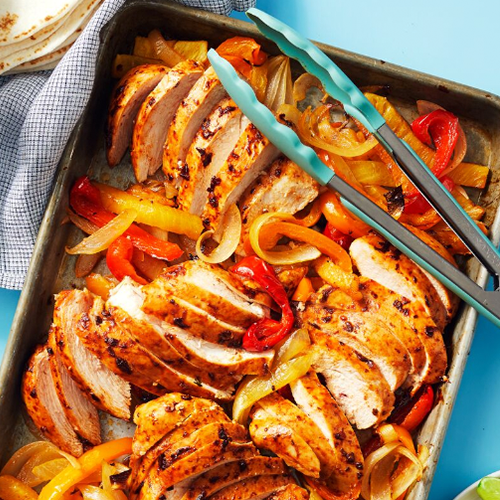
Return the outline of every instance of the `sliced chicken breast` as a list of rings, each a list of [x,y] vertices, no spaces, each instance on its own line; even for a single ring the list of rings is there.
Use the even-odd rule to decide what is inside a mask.
[[[324,377],[327,387],[352,425],[360,429],[367,429],[385,420],[390,414],[393,408],[395,398],[387,382],[374,362],[366,358],[345,344],[313,327],[309,331],[314,344],[315,359],[313,365],[313,369]]]
[[[205,119],[213,109],[226,94],[212,67],[209,67],[192,88],[188,95],[181,103],[175,114],[168,132],[164,148],[163,165],[163,170],[168,179],[173,185],[177,185],[179,180],[189,176],[189,171],[186,167],[186,158],[190,145]]]
[[[225,162],[217,173],[212,177],[208,189],[208,198],[201,216],[205,226],[216,229],[223,215],[230,205],[236,203],[247,188],[269,164],[273,162],[278,156],[280,152],[250,123],[238,140],[234,148]]]
[[[188,60],[180,63],[174,67],[164,76],[142,104],[136,118],[133,132],[131,154],[132,164],[137,181],[142,183],[149,175],[153,175],[162,165],[163,147],[173,117],[180,104],[195,83],[203,74],[203,67],[194,61]]]
[[[178,200],[181,208],[194,214],[200,215],[207,200],[207,188],[209,187],[211,178],[217,173],[233,149],[238,139],[250,121],[241,112],[230,98],[223,98],[203,122],[188,150],[186,161],[187,169],[180,183]]]
[[[307,490],[295,484],[290,484],[278,489],[274,492],[267,498],[270,500],[309,500],[310,496]]]
[[[445,324],[446,312],[443,304],[436,290],[422,270],[412,261],[382,238],[373,232],[363,237],[355,239],[350,247],[350,254],[360,274],[375,281],[409,299],[418,301],[422,304],[437,326],[442,330]]]
[[[460,298],[446,288],[443,284],[426,271],[422,269],[435,289],[445,308],[446,312],[446,323],[448,324],[455,315],[460,303]],[[410,225],[404,224],[406,228],[414,234],[426,244],[453,265],[457,267],[455,259],[441,243],[426,232]]]
[[[248,188],[241,198],[239,204],[241,208],[243,225],[242,238],[247,234],[253,222],[259,215],[269,212],[277,212],[295,214],[304,208],[318,196],[319,190],[319,184],[299,167],[286,157],[281,157],[275,160],[268,171],[260,175]]]
[[[423,383],[433,384],[441,381],[447,367],[447,353],[442,334],[428,314],[423,305],[417,301],[411,301],[371,280],[362,277],[360,287],[363,294],[369,311],[376,312],[384,317],[387,323],[400,338],[411,339],[412,334],[416,343],[408,349],[414,361],[415,373],[405,382],[405,387],[411,387],[414,394]],[[407,346],[409,346],[409,340],[405,340]],[[422,354],[425,358],[422,363]]]
[[[357,498],[360,492],[362,473],[364,464],[363,455],[357,437],[343,412],[326,388],[322,385],[314,371],[309,371],[305,376],[293,382],[290,386],[294,399],[298,407],[316,423],[326,441],[331,447],[333,452],[325,461],[321,460],[322,469],[320,480],[330,490],[341,497],[349,492],[351,498]]]
[[[353,311],[340,311],[328,306],[311,305],[306,305],[306,310],[303,316],[306,321],[310,321],[317,324],[322,331],[351,347],[365,357],[372,360],[376,364],[387,381],[392,391],[394,391],[401,386],[408,376],[411,366],[409,354],[405,346],[385,325],[382,318],[378,318],[371,314]]]
[[[85,347],[76,333],[80,320],[87,321],[87,315],[95,298],[87,291],[73,290],[59,293],[56,297],[54,312],[54,333],[57,350],[63,363],[73,379],[84,393],[88,395],[94,405],[118,418],[129,420],[131,395],[130,384],[107,368],[101,361]]]
[[[179,459],[169,466],[161,460],[157,460],[154,467],[152,467],[140,491],[139,498],[142,500],[157,500],[170,488],[176,484],[184,480],[201,474],[223,464],[241,460],[245,460],[257,455],[257,451],[252,443],[229,443],[223,439],[218,439],[213,442],[201,447],[188,455]]]
[[[229,463],[215,468],[199,476],[190,483],[186,488],[181,500],[196,500],[201,496],[206,499],[223,488],[230,486],[242,480],[253,477],[272,475],[285,475],[287,471],[284,461],[277,457],[256,456],[247,460]]]
[[[213,500],[262,500],[281,488],[294,483],[293,477],[286,475],[265,475],[246,479],[222,489],[210,497]]]
[[[53,329],[49,332],[48,347],[50,368],[53,381],[60,401],[64,409],[66,416],[77,436],[87,441],[93,445],[101,444],[100,425],[99,416],[97,410],[88,398],[79,388],[73,380],[62,362],[55,343],[55,335]]]
[[[67,417],[57,392],[51,373],[49,361],[49,354],[46,346],[38,346],[28,362],[28,367],[24,375],[22,385],[22,395],[28,414],[40,432],[58,447],[78,458],[83,452],[83,446]]]
[[[166,302],[170,296],[187,297],[190,303],[224,322],[247,329],[253,323],[269,314],[268,308],[253,302],[245,295],[226,284],[231,279],[228,272],[216,266],[205,264],[199,261],[187,261],[181,264],[166,269],[164,273],[150,284],[142,288],[146,296],[145,309],[154,301]],[[221,278],[222,274],[228,275],[226,281]]]
[[[116,166],[121,160],[131,141],[135,119],[141,105],[146,97],[156,86],[169,70],[166,66],[150,64],[135,67],[126,74],[115,86],[111,99],[106,130],[107,161],[110,166]]]
[[[80,321],[77,327],[76,332],[83,344],[97,356],[110,370],[131,383],[153,394],[160,395],[170,391],[181,392],[202,397],[207,397],[224,400],[230,400],[234,389],[223,391],[202,383],[200,380],[181,373],[164,363],[157,357],[149,351],[145,349],[122,328],[110,315],[102,299],[96,298],[95,302],[84,321]]]

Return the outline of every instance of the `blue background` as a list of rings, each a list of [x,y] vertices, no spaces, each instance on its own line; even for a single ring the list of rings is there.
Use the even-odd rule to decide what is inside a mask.
[[[310,38],[349,50],[483,89],[500,95],[500,73],[498,52],[500,48],[500,2],[496,0],[442,0],[410,2],[402,0],[306,0],[258,0],[258,7],[280,18]],[[500,468],[500,337],[498,329],[480,318],[476,335],[431,492],[430,500],[450,500],[468,485],[483,476]],[[4,348],[20,292],[0,289],[0,353]],[[234,17],[244,18],[240,13]]]

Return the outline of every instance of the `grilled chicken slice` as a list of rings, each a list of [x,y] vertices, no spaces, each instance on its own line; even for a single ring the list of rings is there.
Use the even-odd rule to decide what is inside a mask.
[[[405,343],[412,358],[414,372],[410,375],[404,387],[412,387],[412,393],[416,392],[423,383],[431,384],[439,382],[445,373],[447,366],[447,354],[441,331],[436,326],[421,303],[417,301],[411,301],[375,282],[366,278],[361,278],[360,288],[363,294],[368,311],[383,317],[392,330]]]
[[[189,171],[186,167],[186,157],[191,143],[206,117],[226,94],[212,67],[209,67],[195,84],[187,96],[181,103],[175,114],[168,132],[164,148],[163,165],[163,170],[168,179],[172,184],[177,185],[180,179],[188,180]]]
[[[61,360],[55,342],[55,334],[53,329],[49,332],[48,347],[50,368],[54,384],[60,401],[64,409],[67,418],[76,434],[93,445],[97,445],[101,443],[99,414],[88,398],[78,387],[71,377]]]
[[[287,464],[303,474],[313,477],[319,477],[321,468],[320,462],[309,443],[296,431],[281,422],[281,415],[271,415],[261,408],[252,410],[250,427],[249,427],[252,440],[259,448],[270,450],[284,460]]]
[[[249,124],[238,140],[234,148],[225,162],[216,174],[212,177],[208,189],[208,199],[201,215],[205,225],[216,229],[221,218],[230,205],[236,203],[249,185],[257,178],[261,171],[277,158],[279,152],[257,129],[253,124]]]
[[[349,346],[313,327],[308,330],[314,343],[315,359],[313,365],[313,369],[324,377],[327,387],[352,425],[360,429],[367,429],[385,420],[390,414],[393,408],[395,398],[387,382],[376,365]]]
[[[222,400],[228,400],[232,398],[232,391],[222,391],[203,383],[198,379],[177,371],[163,362],[149,351],[145,349],[119,324],[111,316],[102,299],[96,298],[93,306],[89,313],[80,320],[76,330],[77,334],[84,345],[100,359],[112,371],[131,383],[153,394],[161,395],[168,391],[176,391],[202,397],[209,397]]]
[[[362,471],[364,462],[358,439],[346,417],[327,389],[322,385],[314,371],[309,371],[306,375],[289,384],[296,404],[319,427],[323,437],[333,450],[332,454],[328,456],[326,462],[320,459],[322,467],[320,481],[341,498],[346,492],[350,492],[349,498],[357,498],[360,492]]]
[[[456,313],[460,302],[459,297],[454,294],[449,290],[439,281],[426,271],[422,269],[435,289],[441,300],[446,310],[446,323],[449,323]],[[444,246],[440,242],[424,231],[413,226],[404,224],[406,228],[415,234],[420,239],[431,248],[453,265],[457,267],[456,261]]]
[[[208,443],[176,461],[171,465],[165,464],[163,460],[157,460],[149,472],[140,491],[139,498],[142,500],[157,500],[170,488],[176,484],[184,480],[201,474],[223,464],[248,459],[258,454],[255,446],[251,443],[236,443],[228,442],[223,439],[218,439],[210,443]]]
[[[146,296],[144,310],[157,308],[171,297],[187,297],[190,303],[222,321],[246,329],[255,322],[269,314],[268,308],[253,302],[245,295],[228,284],[231,280],[231,275],[225,270],[214,265],[205,264],[199,261],[187,261],[180,264],[166,269],[163,274],[150,284],[142,288]]]
[[[207,189],[213,176],[217,173],[233,149],[238,139],[250,121],[241,112],[230,98],[223,98],[202,124],[189,148],[186,159],[187,168],[180,183],[178,200],[180,208],[200,216],[207,200]]]
[[[298,166],[286,157],[281,157],[274,161],[269,170],[258,177],[254,183],[248,188],[241,198],[239,204],[242,211],[243,230],[242,237],[247,234],[254,220],[263,213],[276,212],[294,214],[303,209],[319,195],[319,184]]]
[[[210,374],[217,378],[226,376],[236,378],[242,375],[263,375],[268,372],[268,368],[274,356],[274,351],[270,350],[260,353],[254,353],[241,349],[226,347],[199,339],[188,332],[173,325],[168,325],[155,317],[144,313],[141,308],[144,301],[144,296],[140,288],[134,285],[128,280],[124,280],[121,284],[112,291],[109,303],[120,307],[135,319],[150,324],[159,335],[189,363]],[[165,351],[165,346],[161,344],[158,338],[158,345]]]
[[[149,175],[153,175],[162,165],[163,147],[173,117],[181,102],[186,96],[194,84],[203,75],[203,67],[194,61],[188,60],[178,64],[167,73],[144,101],[136,117],[132,139],[131,158],[137,182],[144,182]]]
[[[136,67],[129,71],[118,83],[115,87],[112,95],[109,110],[106,131],[107,159],[111,168],[119,163],[129,146],[132,136],[135,118],[145,98],[156,86],[169,70],[166,66],[151,64]]]
[[[293,477],[287,475],[265,475],[246,479],[222,489],[210,497],[213,500],[260,500],[266,498],[277,490],[294,483]]]
[[[308,491],[295,484],[290,484],[286,486],[281,488],[272,493],[268,498],[270,500],[309,500],[309,495]]]
[[[387,381],[392,391],[400,387],[406,379],[411,368],[409,353],[404,345],[384,323],[384,318],[363,312],[340,310],[327,306],[315,304],[308,304],[302,318],[307,322],[315,323],[320,326],[321,331],[348,345],[365,357],[371,360],[376,364]]]
[[[60,400],[51,373],[49,359],[49,354],[45,346],[38,346],[28,362],[28,367],[24,375],[22,385],[22,396],[29,415],[40,432],[61,449],[77,457],[83,453],[83,446],[67,417],[66,413]]]
[[[216,409],[200,406],[195,404],[193,408],[185,418],[181,417],[174,427],[168,432],[153,446],[143,454],[136,455],[131,458],[131,467],[134,465],[133,477],[131,483],[133,492],[143,482],[156,460],[162,455],[172,455],[174,447],[182,440],[186,439],[199,430],[208,426],[227,424],[231,423],[227,416],[220,407]],[[137,461],[133,463],[132,458],[137,458]]]
[[[83,317],[87,315],[95,299],[89,291],[73,290],[59,293],[56,297],[54,312],[54,329],[55,345],[63,363],[73,379],[79,387],[90,399],[94,405],[116,417],[126,420],[130,420],[130,384],[107,368],[102,362],[85,347],[76,333],[77,325]]]
[[[283,461],[277,457],[258,456],[245,460],[234,462],[217,467],[199,476],[188,484],[184,490],[185,492],[181,500],[196,500],[201,497],[206,499],[223,488],[233,485],[239,481],[258,476],[277,475],[283,475],[287,473],[286,467]]]
[[[382,238],[373,233],[353,241],[350,247],[350,254],[360,274],[377,282],[410,300],[416,300],[423,304],[426,310],[441,331],[445,325],[446,312],[443,304],[436,290],[425,274],[417,265]]]

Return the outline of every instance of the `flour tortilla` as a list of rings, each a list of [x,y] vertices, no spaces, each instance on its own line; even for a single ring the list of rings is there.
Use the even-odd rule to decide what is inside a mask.
[[[0,60],[0,74],[1,74],[22,64],[47,55],[63,46],[68,44],[67,40],[81,27],[86,24],[92,15],[102,2],[102,0],[82,0],[80,4],[67,16],[61,26],[46,38],[34,45],[16,52]]]
[[[57,21],[62,18],[74,9],[80,0],[2,0],[0,3],[0,45],[4,45],[22,41],[33,35],[52,23]]]

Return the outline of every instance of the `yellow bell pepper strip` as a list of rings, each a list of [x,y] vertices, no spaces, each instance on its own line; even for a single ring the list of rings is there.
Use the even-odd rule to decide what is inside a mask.
[[[306,302],[309,298],[311,294],[315,291],[309,278],[304,277],[299,283],[292,297],[292,301],[302,302]]]
[[[0,498],[6,500],[38,500],[38,495],[32,488],[28,486],[18,479],[12,476],[8,475],[0,476]]]
[[[76,484],[82,481],[87,477],[101,468],[103,461],[110,461],[124,455],[132,453],[132,438],[122,438],[114,440],[95,447],[82,455],[78,460],[81,466],[78,470],[72,466],[69,466],[52,479],[41,491],[38,500],[60,500],[67,491]]]
[[[359,289],[359,281],[357,275],[353,274],[352,271],[346,271],[325,256],[323,256],[313,262],[313,268],[322,279],[329,284],[342,290],[351,296],[355,300],[362,300],[362,295]]]
[[[136,222],[145,224],[178,234],[183,234],[191,239],[196,240],[203,230],[203,225],[200,217],[156,202],[150,199],[142,199],[121,190],[105,184],[97,183],[92,183],[98,190],[100,194],[102,204],[105,210],[115,213],[120,213],[126,210],[136,210],[138,214],[136,220]]]
[[[116,286],[116,283],[113,283],[113,281],[99,274],[95,273],[91,273],[85,278],[86,284],[87,289],[94,294],[99,296],[106,301],[109,297],[110,290]]]
[[[100,192],[96,187],[92,185],[88,177],[84,176],[77,180],[71,190],[70,195],[70,205],[77,214],[89,220],[94,224],[100,227],[105,225],[115,218],[114,214],[106,209],[101,202]],[[167,260],[173,260],[181,256],[183,252],[178,245],[160,240],[156,238],[139,227],[135,223],[123,234],[130,239],[134,246],[147,253],[155,257]],[[139,211],[137,206],[125,206],[121,211],[130,209]],[[117,193],[122,193],[119,189]]]
[[[387,165],[381,161],[365,160],[361,161],[355,160],[349,160],[347,163],[359,183],[363,185],[375,185],[389,187],[396,187],[395,181]]]
[[[476,164],[463,162],[450,172],[447,174],[449,178],[453,180],[457,185],[482,189],[486,186],[487,179],[489,174],[489,169],[488,167]]]

